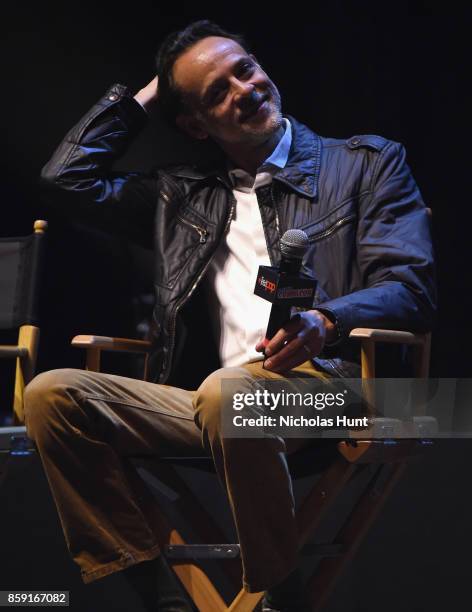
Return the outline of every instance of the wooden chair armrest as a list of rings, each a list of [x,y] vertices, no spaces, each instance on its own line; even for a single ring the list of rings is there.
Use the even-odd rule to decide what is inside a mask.
[[[372,340],[374,342],[381,342],[407,344],[411,345],[424,343],[426,334],[421,334],[405,331],[370,328],[355,328],[350,332],[349,337],[351,338]]]
[[[431,337],[431,333],[415,333],[406,331],[369,328],[356,328],[350,331],[349,337],[361,340],[361,353],[362,379],[371,379],[375,378],[375,344],[378,342],[414,345],[414,362],[415,376],[423,378],[428,376],[429,368],[430,351]]]
[[[145,340],[129,339],[112,337],[89,335],[77,335],[72,339],[71,344],[73,347],[86,349],[86,369],[95,372],[100,372],[100,358],[102,350],[106,351],[136,353],[142,353],[146,354],[144,368],[144,379],[147,380],[148,368],[148,356],[151,351],[151,342]]]
[[[121,338],[90,335],[77,335],[71,340],[71,345],[78,348],[104,350],[108,351],[123,352],[149,353],[151,349],[151,342],[143,340]]]
[[[28,348],[12,345],[0,345],[0,358],[5,358],[26,357],[28,354]]]

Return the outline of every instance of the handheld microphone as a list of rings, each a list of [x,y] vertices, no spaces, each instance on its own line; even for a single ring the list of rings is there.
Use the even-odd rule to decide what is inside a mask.
[[[300,272],[302,261],[309,246],[309,239],[304,231],[297,229],[291,229],[284,233],[280,241],[281,259],[279,267],[265,266],[259,267],[254,293],[272,303],[271,311],[266,334],[266,340],[270,340],[281,327],[290,319],[292,307],[297,306],[303,308],[308,308],[313,305],[313,301],[316,288],[316,282],[314,278]]]

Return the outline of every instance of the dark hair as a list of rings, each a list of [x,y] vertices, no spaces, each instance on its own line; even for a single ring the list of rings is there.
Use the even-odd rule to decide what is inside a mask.
[[[174,83],[172,72],[173,66],[178,57],[199,41],[210,36],[217,36],[231,39],[239,44],[249,53],[249,47],[243,36],[227,32],[218,25],[208,20],[201,20],[191,23],[182,30],[172,32],[162,42],[156,55],[156,66],[159,79],[158,88],[158,105],[164,117],[170,124],[175,125],[175,120],[178,114],[190,111],[186,105],[181,92]]]

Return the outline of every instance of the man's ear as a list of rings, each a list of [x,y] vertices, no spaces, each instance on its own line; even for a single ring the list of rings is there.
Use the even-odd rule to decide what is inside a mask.
[[[176,123],[180,129],[190,136],[196,139],[201,140],[208,138],[208,133],[203,127],[200,121],[196,117],[189,115],[185,114],[181,114],[176,117]]]

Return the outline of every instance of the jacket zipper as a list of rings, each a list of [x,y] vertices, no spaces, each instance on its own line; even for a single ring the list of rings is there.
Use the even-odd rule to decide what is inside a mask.
[[[274,190],[274,181],[272,180],[270,188],[271,200],[272,200],[275,212],[276,229],[279,239],[279,243],[281,239],[280,225],[279,218],[279,211],[277,203],[275,199]],[[272,265],[274,265],[273,262]]]
[[[278,208],[275,199],[273,187],[273,180],[270,186],[270,195],[272,203],[274,208],[275,214],[275,218],[276,230],[279,240],[281,239],[279,217]],[[266,243],[267,250],[269,255],[270,263],[271,261],[271,267],[275,265],[272,255],[271,250],[269,249],[265,225],[263,224],[264,235]],[[256,193],[256,197],[259,204],[259,201]]]
[[[192,295],[211,262],[217,249],[215,249],[209,258],[198,276],[186,294],[184,294],[177,304],[174,310],[171,321],[170,333],[171,341],[167,360],[163,364],[163,370],[162,374],[166,374],[168,367],[172,360],[172,356],[175,342],[175,330],[176,318],[179,310]],[[233,215],[236,199],[232,196],[231,204],[228,216],[227,217],[223,233],[223,237],[227,233]]]
[[[197,231],[200,237],[200,243],[203,244],[206,242],[206,237],[208,233],[204,228],[198,225],[192,223],[185,219],[181,216],[177,214],[176,218],[185,224],[191,227]],[[163,191],[161,191],[160,194],[167,203],[169,203],[170,199],[168,195]]]
[[[202,244],[206,243],[206,237],[208,233],[205,229],[200,226],[197,225],[190,222],[179,215],[175,217],[183,223],[191,227],[196,230],[200,237],[200,243]]]
[[[275,213],[276,227],[277,232],[279,236],[279,240],[281,237],[280,229],[279,216],[279,212],[277,203],[275,199],[274,190],[274,183],[272,180],[271,184],[270,189],[271,198],[274,206]]]
[[[309,242],[314,242],[322,239],[330,235],[342,226],[355,217],[356,215],[352,214],[341,218],[336,221],[335,223],[325,230],[322,231],[309,237]]]
[[[164,191],[160,191],[160,194],[166,202],[167,203],[171,202],[170,201],[170,197]]]

